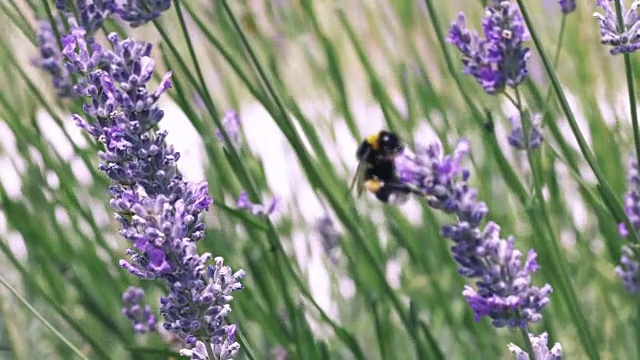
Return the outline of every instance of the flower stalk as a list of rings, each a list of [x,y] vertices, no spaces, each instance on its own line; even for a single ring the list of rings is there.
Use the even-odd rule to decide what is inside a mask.
[[[462,166],[461,162],[470,152],[470,145],[468,141],[460,140],[451,155],[444,155],[440,145],[432,144],[428,146],[416,145],[416,154],[407,151],[396,159],[396,165],[402,181],[421,189],[426,196],[431,207],[456,216],[457,223],[444,225],[441,230],[442,236],[455,242],[452,250],[454,259],[459,265],[459,273],[467,278],[478,279],[476,289],[466,285],[463,294],[476,314],[476,321],[485,316],[489,317],[495,327],[520,327],[532,322],[538,322],[541,318],[540,312],[549,302],[548,296],[552,290],[548,284],[540,288],[530,285],[530,275],[538,269],[535,251],[530,250],[522,263],[522,254],[514,248],[515,240],[512,236],[507,239],[500,238],[500,227],[495,223],[489,221],[483,229],[481,225],[488,212],[487,204],[477,200],[478,191],[468,185],[471,172]]]
[[[160,299],[160,312],[164,320],[163,328],[179,337],[188,345],[210,344],[216,359],[223,360],[232,359],[241,347],[235,341],[236,325],[227,324],[226,317],[231,311],[230,303],[234,292],[242,289],[243,269],[233,273],[220,256],[214,259],[214,265],[209,265],[212,254],[198,254],[195,244],[204,237],[204,213],[211,203],[206,182],[191,184],[183,178],[176,165],[181,155],[165,142],[167,132],[156,129],[165,114],[156,104],[160,96],[171,87],[171,71],[165,74],[156,89],[151,90],[146,87],[154,72],[155,62],[151,57],[151,44],[130,39],[121,40],[115,33],[108,36],[112,50],[103,49],[100,44],[88,42],[84,28],[76,27],[63,40],[63,55],[67,60],[66,69],[79,78],[73,89],[76,95],[88,99],[83,106],[85,116],[73,115],[76,124],[104,145],[105,150],[98,154],[101,161],[99,167],[112,180],[110,205],[115,209],[121,236],[130,242],[129,261],[121,260],[121,266],[139,279],[163,281],[168,293]]]

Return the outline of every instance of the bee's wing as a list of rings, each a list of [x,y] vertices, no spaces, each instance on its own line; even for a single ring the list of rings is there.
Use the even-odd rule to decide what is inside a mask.
[[[353,191],[354,185],[356,188],[356,195],[361,196],[364,191],[364,185],[367,166],[366,162],[359,162],[355,173],[349,187],[349,192]]]

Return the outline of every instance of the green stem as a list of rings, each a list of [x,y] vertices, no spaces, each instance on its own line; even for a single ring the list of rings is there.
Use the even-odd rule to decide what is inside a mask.
[[[255,360],[257,359],[253,352],[249,342],[245,337],[242,332],[238,331],[237,336],[239,337],[239,341],[241,344],[243,352],[244,352],[249,360]]]
[[[617,221],[622,220],[629,229],[634,228],[628,217],[624,212],[622,205],[615,192],[614,192],[596,163],[595,157],[581,132],[574,114],[570,107],[559,80],[554,70],[548,55],[544,49],[540,38],[536,30],[524,0],[516,0],[519,6],[526,24],[537,50],[541,57],[544,66],[559,100],[562,109],[566,117],[583,156],[596,177],[601,188],[603,198],[606,202],[605,195],[614,207],[610,210]],[[638,243],[638,234],[635,232],[630,232],[630,236],[634,243]]]
[[[77,348],[61,333],[51,324],[33,307],[5,280],[5,278],[0,275],[0,283],[2,283],[22,304],[28,308],[31,313],[35,316],[50,330],[65,344],[80,358],[84,360],[88,360],[88,358]]]
[[[216,49],[220,55],[224,58],[227,64],[233,69],[235,73],[245,85],[252,96],[253,96],[260,102],[265,103],[266,101],[264,97],[252,83],[246,73],[247,71],[237,62],[233,58],[234,54],[223,46],[223,42],[215,36],[211,30],[206,27],[204,22],[191,7],[192,5],[188,2],[184,2],[182,5],[186,10],[207,39]]]
[[[365,357],[354,337],[333,321],[322,309],[314,299],[303,283],[298,273],[284,255],[280,256],[281,251],[275,251],[275,257],[276,261],[280,267],[284,267],[286,271],[290,274],[304,297],[311,302],[324,321],[328,323],[332,328],[348,345],[357,359],[364,359]],[[238,62],[234,61],[231,53],[223,47],[221,42],[209,31],[188,3],[183,3],[187,10],[207,37],[225,59],[249,90],[249,92],[265,106],[271,114],[278,114],[273,109],[272,102],[267,100],[267,96],[260,92],[257,87],[253,85]],[[269,224],[269,229],[274,231],[268,231],[270,247],[277,249],[283,249],[274,230]],[[185,66],[176,49],[170,48],[191,80],[195,80],[188,70]],[[243,183],[251,196],[257,196],[258,190],[250,183]],[[242,346],[245,352],[250,358],[254,358],[244,342]],[[243,178],[247,178],[246,170],[243,167],[240,171]],[[166,38],[166,34],[161,31],[161,35]],[[287,135],[288,131],[283,128],[283,132]],[[279,113],[275,118],[282,117]],[[159,25],[157,30],[162,31]]]
[[[207,105],[208,109],[211,110],[213,117],[219,115],[212,101],[212,98],[207,86],[196,54],[183,15],[180,3],[178,0],[174,0],[177,15],[187,46],[191,59],[195,68],[196,74],[200,83],[198,91],[199,94],[203,100]],[[227,132],[223,125],[219,129],[223,135],[225,142],[230,143],[229,137],[225,135]]]
[[[233,27],[238,33],[244,48],[245,48],[251,62],[254,66],[255,71],[257,72],[259,78],[267,90],[267,93],[275,103],[276,106],[281,113],[281,116],[288,117],[285,105],[277,95],[275,90],[268,78],[255,53],[247,38],[241,28],[227,1],[223,1],[223,6],[232,23]],[[295,134],[295,130],[289,123],[284,123],[288,129],[286,129],[292,133],[290,134]]]
[[[289,116],[283,101],[271,83],[258,59],[254,50],[250,44],[236,17],[230,7],[228,0],[223,0],[222,5],[231,22],[233,27],[238,34],[248,57],[266,90],[267,94],[275,104],[277,109],[275,116],[281,117],[281,120],[288,120]],[[427,351],[419,337],[412,329],[407,312],[404,308],[398,295],[389,285],[386,281],[384,274],[379,268],[373,266],[373,270],[380,284],[391,301],[394,307],[398,312],[405,326],[417,345],[420,358],[426,358]],[[281,129],[285,134],[296,152],[299,154],[300,160],[311,165],[305,151],[300,147],[301,141],[290,121],[283,121],[278,125],[281,125]],[[363,253],[372,265],[377,263],[375,256],[365,246]],[[325,193],[332,201],[332,203],[336,203],[335,193],[327,192]],[[350,218],[345,214],[340,212],[339,216],[343,219]],[[321,183],[326,180],[321,177],[317,177],[316,181]],[[359,239],[363,244],[365,240],[361,238],[360,234],[353,234],[359,237]],[[351,228],[357,228],[357,224],[349,223]],[[345,210],[344,209],[335,208],[341,212]],[[326,189],[326,183],[321,186]]]
[[[625,214],[620,203],[595,164],[594,158],[589,149],[578,127],[574,116],[571,110],[547,55],[542,46],[540,39],[535,30],[523,0],[517,0],[537,49],[541,56],[546,70],[552,82],[554,89],[558,95],[561,106],[567,117],[580,147],[589,164],[598,178],[602,188],[606,190],[606,198],[611,200],[616,206],[613,212],[618,219],[624,219],[625,223],[631,228],[631,223]],[[551,271],[554,277],[559,278],[558,284],[560,288],[560,292],[567,299],[569,308],[574,325],[579,332],[581,343],[592,359],[597,359],[598,355],[594,343],[593,338],[585,325],[586,321],[575,292],[571,284],[566,265],[560,257],[560,251],[557,241],[552,241],[544,247],[549,257],[557,260],[551,261]],[[481,114],[462,85],[446,45],[445,38],[436,11],[433,0],[424,0],[448,69],[465,101],[476,116],[482,118]],[[523,204],[528,202],[528,195],[510,164],[505,159],[496,142],[495,137],[491,136],[485,138],[493,153],[498,163],[500,170],[505,178],[509,180],[510,187],[516,194]],[[527,213],[533,224],[542,228],[549,227],[548,221],[543,225],[538,217],[528,208]]]
[[[521,334],[522,334],[525,345],[526,350],[529,356],[529,359],[533,360],[537,360],[531,341],[529,337],[528,330],[528,326],[524,326],[520,327]]]
[[[446,65],[456,85],[465,101],[471,109],[473,113],[481,117],[482,117],[482,113],[471,99],[460,79],[458,75],[458,70],[455,66],[446,45],[445,38],[438,16],[437,17],[433,0],[425,0],[426,5],[432,25],[436,33],[436,37],[440,46],[442,54],[445,60]]]
[[[486,119],[485,115],[478,107],[470,96],[470,92],[465,87],[460,80],[459,71],[454,64],[446,43],[445,36],[434,4],[434,0],[425,0],[425,4],[427,8],[430,21],[434,29],[438,43],[440,47],[440,52],[443,56],[448,70],[455,83],[459,93],[469,108],[473,115],[473,119],[481,130],[485,130],[485,123]],[[518,176],[513,167],[505,157],[493,132],[483,131],[483,141],[485,146],[489,149],[498,165],[503,178],[507,179],[507,183],[509,187],[524,204],[527,200],[528,196],[527,191],[519,180]]]
[[[35,34],[28,21],[24,17],[21,12],[17,11],[20,17],[20,19],[7,8],[5,2],[0,2],[0,10],[10,19],[10,23],[15,24],[18,28],[34,47],[38,47],[38,45]]]
[[[561,22],[560,30],[558,36],[558,43],[555,51],[553,63],[553,67],[557,68],[559,57],[563,42],[566,25],[566,20],[567,16],[563,15]],[[548,111],[550,110],[548,105],[550,100],[553,93],[553,87],[549,85],[549,88],[545,97],[542,108],[542,116],[543,122],[546,117]]]
[[[198,76],[199,85],[186,66],[169,40],[167,35],[159,24],[154,21],[157,29],[167,44],[173,51],[184,70],[189,76],[192,83],[196,88],[201,96],[216,125],[221,131],[225,142],[230,143],[231,141],[224,126],[222,126],[217,109],[216,109],[208,90],[196,56],[180,6],[178,1],[175,1],[178,16],[184,36]],[[250,196],[255,200],[259,198],[259,192],[257,187],[252,180],[246,168],[242,165],[239,169],[243,184],[246,188]],[[284,254],[280,251],[275,251],[276,257],[278,275],[285,280],[285,270],[282,269],[288,265],[287,260],[283,258]],[[282,245],[279,240],[274,230],[270,226],[269,233],[269,238],[272,248],[278,249],[282,249]],[[293,308],[294,304],[291,296],[286,288],[282,286],[281,290],[288,308]],[[236,163],[241,163],[239,155],[235,147],[229,147],[229,153]],[[296,312],[289,312],[294,329],[294,333],[299,333],[298,322],[294,317]],[[297,344],[299,348],[301,344]]]
[[[634,143],[635,144],[636,158],[640,162],[640,129],[638,123],[638,118],[634,85],[633,70],[631,65],[630,54],[625,52],[623,55],[624,60],[630,108],[632,122]],[[621,33],[625,31],[625,27],[623,17],[621,4],[620,0],[616,0],[615,3],[616,14],[618,22],[618,31]]]
[[[211,360],[217,360],[217,356],[214,355],[213,349],[209,341],[206,341],[204,342],[208,357]]]
[[[532,130],[531,117],[527,115],[522,107],[520,93],[516,87],[517,102],[516,106],[520,114],[527,157],[531,169],[534,185],[534,189],[533,193],[535,201],[534,206],[542,220],[543,226],[548,236],[542,236],[542,238],[547,239],[552,248],[550,256],[552,255],[551,264],[561,264],[565,261],[562,257],[555,234],[546,205],[543,194],[543,182],[541,178],[541,168],[529,145],[530,139],[530,133]],[[577,297],[565,267],[561,266],[557,266],[561,276],[557,279],[558,284],[572,295],[568,297],[569,305],[569,309],[578,323],[578,330],[581,334],[581,338],[586,349],[592,359],[597,359],[599,357],[593,341],[593,337],[588,327],[586,320],[580,310],[580,304],[576,301]]]
[[[62,48],[61,36],[56,22],[49,4],[49,0],[43,0],[41,1],[43,5],[51,26],[53,32],[54,32],[59,50],[61,51],[63,47]]]

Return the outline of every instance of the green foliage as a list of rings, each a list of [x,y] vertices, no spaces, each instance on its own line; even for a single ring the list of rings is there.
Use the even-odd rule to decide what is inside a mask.
[[[440,226],[450,220],[417,200],[399,208],[382,204],[369,195],[358,199],[346,193],[355,165],[355,148],[364,136],[385,127],[410,140],[427,143],[426,128],[449,149],[462,137],[471,139],[473,184],[490,209],[488,218],[500,224],[504,234],[514,234],[519,250],[536,249],[541,269],[532,281],[537,285],[549,283],[555,288],[541,322],[530,329],[533,333],[549,332],[550,344],[561,342],[567,359],[619,359],[640,357],[637,300],[626,292],[614,271],[624,241],[617,233],[617,223],[628,222],[622,207],[628,155],[635,153],[633,128],[627,108],[640,65],[634,56],[613,57],[600,45],[597,23],[591,19],[593,4],[580,2],[577,12],[563,18],[555,2],[518,1],[532,34],[530,77],[520,90],[526,106],[544,114],[545,144],[536,153],[516,152],[507,145],[508,117],[515,111],[503,98],[486,95],[473,79],[463,76],[458,56],[444,39],[449,22],[463,9],[471,24],[478,25],[483,13],[481,2],[403,1],[178,1],[159,19],[135,30],[108,20],[96,37],[101,42],[111,30],[153,42],[158,68],[173,71],[173,87],[161,105],[167,114],[161,126],[192,127],[197,135],[181,150],[180,166],[202,168],[215,202],[207,216],[207,234],[198,247],[247,272],[246,288],[234,297],[232,319],[239,325],[240,359],[283,359],[275,354],[285,352],[292,359],[509,359],[508,343],[524,344],[520,332],[493,328],[487,319],[478,322],[461,294],[465,281],[458,273],[446,240],[440,236]],[[74,126],[70,114],[81,112],[78,102],[57,98],[48,76],[27,61],[37,55],[35,19],[50,19],[53,0],[0,1],[0,67],[5,78],[0,87],[0,281],[0,359],[76,358],[78,352],[91,359],[177,359],[180,344],[164,334],[135,335],[121,312],[121,294],[129,285],[143,286],[156,312],[163,284],[136,280],[117,265],[128,245],[119,237],[108,201],[108,179],[97,170],[97,147]],[[275,194],[284,198],[279,211],[269,218],[235,209],[235,199],[245,189],[254,203]],[[238,110],[246,136],[240,146],[224,146],[231,141],[221,122],[225,109]],[[325,251],[317,220],[330,217],[339,230],[335,248]],[[267,135],[268,127],[277,128],[277,136],[256,142],[249,134]],[[187,154],[203,153],[205,163]],[[215,130],[221,129],[225,141],[217,140]],[[492,114],[493,126],[487,126],[487,110]]]

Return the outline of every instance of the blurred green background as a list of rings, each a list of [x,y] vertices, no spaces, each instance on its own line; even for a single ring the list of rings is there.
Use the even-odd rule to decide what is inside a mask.
[[[477,322],[461,293],[464,283],[449,252],[450,243],[439,236],[439,226],[453,220],[414,200],[401,207],[386,206],[369,195],[357,199],[346,189],[356,167],[355,149],[363,137],[386,127],[411,142],[441,141],[448,151],[463,136],[472,145],[472,183],[490,208],[489,219],[501,225],[504,237],[514,234],[518,250],[537,249],[541,269],[532,280],[535,285],[550,284],[555,288],[542,322],[533,326],[532,333],[549,332],[551,344],[561,342],[567,359],[639,359],[637,300],[626,293],[614,271],[623,243],[600,184],[587,164],[555,95],[545,102],[552,85],[534,46],[523,94],[530,109],[544,114],[545,145],[537,152],[546,213],[534,199],[532,174],[526,155],[507,146],[508,117],[517,111],[504,98],[486,95],[473,79],[463,76],[459,55],[439,38],[459,11],[465,11],[470,27],[480,29],[483,1],[328,1],[217,1],[189,0],[175,4],[156,21],[136,29],[108,20],[97,35],[100,42],[112,30],[153,43],[158,75],[172,69],[174,86],[160,103],[166,114],[161,126],[169,131],[168,141],[182,153],[179,167],[190,181],[207,180],[215,204],[207,215],[207,232],[198,249],[224,257],[226,264],[246,270],[245,290],[235,294],[232,316],[244,338],[240,359],[510,359],[507,343],[523,344],[519,332],[493,328],[487,319]],[[90,359],[176,359],[180,344],[163,333],[137,335],[120,312],[122,292],[130,285],[142,286],[156,312],[162,284],[139,281],[117,266],[128,245],[119,235],[108,202],[108,179],[97,170],[96,146],[71,122],[71,114],[81,112],[80,103],[56,97],[49,76],[29,62],[37,55],[37,19],[48,18],[41,0],[7,0],[0,2],[0,235],[0,275],[44,318]],[[600,40],[592,2],[580,2],[577,11],[564,19],[556,1],[524,1],[547,54],[555,63],[554,68],[582,133],[595,155],[596,164],[620,203],[626,188],[626,168],[633,144],[623,58],[610,56]],[[5,287],[0,287],[0,359],[73,359],[74,352]],[[228,109],[238,110],[244,138],[235,155],[214,136],[223,114]],[[282,202],[279,211],[268,218],[234,210],[235,200],[243,189],[266,202],[276,195]],[[486,110],[492,113],[493,127],[487,126]],[[632,56],[632,68],[639,74],[638,61]],[[445,51],[453,58],[447,65]]]

